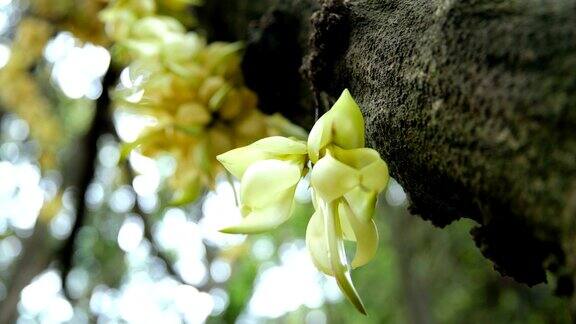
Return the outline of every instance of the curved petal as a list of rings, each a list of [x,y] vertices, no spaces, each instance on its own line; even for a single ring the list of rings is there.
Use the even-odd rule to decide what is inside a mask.
[[[347,149],[360,148],[365,146],[364,124],[364,120],[360,109],[347,89],[346,88],[328,113],[333,114],[333,123],[332,127],[333,137],[333,142],[340,147]]]
[[[269,158],[268,154],[259,150],[255,149],[250,146],[247,146],[234,149],[216,156],[216,159],[233,175],[240,180],[242,178],[246,170],[250,166],[256,162]]]
[[[349,222],[346,218],[340,218],[341,222],[341,225],[343,237],[346,240],[350,241],[354,241],[356,240],[351,226]],[[317,213],[322,213],[322,209],[318,206],[320,206],[324,203],[322,199],[317,195],[316,195],[313,190],[312,197],[312,202],[314,209]]]
[[[311,184],[317,194],[327,202],[333,201],[333,200],[342,196],[359,184],[359,179],[360,179],[358,171],[335,159],[328,153],[313,166],[311,173]]]
[[[259,208],[251,209],[244,206],[243,211],[246,214],[239,224],[219,230],[224,233],[235,234],[252,234],[265,232],[274,229],[289,219],[292,213],[293,197],[295,188],[285,192],[278,200],[263,208]]]
[[[329,255],[327,236],[325,230],[323,215],[319,208],[312,216],[307,226],[306,233],[306,244],[311,256],[313,262],[317,269],[326,274],[333,276]]]
[[[332,120],[330,115],[325,114],[315,123],[308,137],[307,146],[308,154],[310,159],[312,163],[316,163],[320,158],[322,148],[323,150],[332,140]]]
[[[280,159],[292,155],[300,155],[304,156],[306,153],[306,146],[304,142],[279,136],[274,136],[259,140],[247,146],[234,149],[219,155],[216,158],[226,169],[236,177],[240,179],[243,175],[248,167],[258,161],[275,158]],[[304,163],[304,158],[302,158],[302,166]]]
[[[346,296],[361,313],[366,314],[366,311],[361,299],[354,286],[351,279],[345,253],[343,242],[341,236],[341,230],[339,218],[337,212],[338,209],[335,202],[331,202],[323,205],[325,208],[323,212],[330,256],[331,267],[339,287],[343,291]]]
[[[306,144],[305,142],[281,136],[273,136],[264,138],[257,141],[250,145],[261,150],[272,154],[285,155],[292,154],[303,155],[307,153]]]
[[[347,241],[351,241],[355,242],[356,241],[356,237],[352,226],[347,216],[343,214],[339,214],[341,227],[342,231],[342,238]]]
[[[332,153],[336,159],[353,168],[359,170],[361,177],[361,183],[364,187],[377,192],[382,191],[386,186],[389,179],[388,168],[385,162],[381,158],[378,152],[373,149],[367,148],[363,148],[346,150],[334,146]]]
[[[379,192],[385,189],[388,183],[389,179],[389,174],[387,164],[380,158],[364,168],[360,171],[362,176],[361,184],[366,188]]]
[[[272,204],[285,194],[286,191],[291,191],[293,195],[296,186],[301,177],[301,170],[298,165],[290,162],[278,160],[263,160],[252,164],[246,171],[241,179],[240,194],[240,199],[242,204],[252,209],[264,208]]]
[[[374,212],[377,199],[377,193],[374,191],[366,191],[359,187],[357,187],[352,190],[346,193],[344,197],[346,201],[352,210],[359,219],[366,222],[373,218]]]
[[[362,220],[355,214],[347,203],[343,201],[338,204],[338,210],[341,217],[347,219],[353,230],[356,238],[356,252],[351,267],[356,268],[365,264],[372,260],[376,253],[378,246],[378,234],[376,226],[373,220],[369,219],[367,222]]]
[[[337,147],[332,148],[332,153],[336,159],[349,166],[359,170],[363,168],[380,159],[380,156],[378,152],[372,149],[368,148],[344,149]]]

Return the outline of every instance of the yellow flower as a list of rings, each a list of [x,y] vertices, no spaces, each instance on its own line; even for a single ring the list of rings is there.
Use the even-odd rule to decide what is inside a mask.
[[[140,18],[154,14],[156,10],[156,4],[154,0],[117,0],[111,2],[106,9],[101,11],[100,18],[105,24],[105,28],[108,35],[114,40],[122,40],[128,37],[133,24]]]
[[[306,146],[304,142],[278,136],[262,139],[246,147],[238,148],[216,157],[230,173],[241,180],[240,197],[240,209],[244,217],[242,222],[238,225],[221,230],[228,233],[256,233],[273,229],[288,219],[291,214],[296,186],[301,178],[305,162]]]
[[[240,66],[241,43],[216,42],[209,44],[197,33],[187,32],[182,22],[170,16],[156,15],[156,9],[162,13],[165,8],[161,3],[157,9],[144,4],[140,7],[132,0],[118,0],[111,3],[101,16],[114,27],[117,22],[122,32],[112,35],[117,41],[114,46],[114,58],[130,65],[121,85],[114,93],[114,102],[117,108],[128,110],[133,114],[143,115],[154,124],[135,141],[124,146],[123,157],[137,147],[142,154],[153,157],[166,152],[177,158],[178,174],[169,182],[173,193],[173,204],[189,203],[200,195],[206,187],[212,188],[221,166],[215,159],[216,155],[273,134],[272,126],[267,125],[267,117],[258,110],[256,95],[244,86]],[[300,143],[302,154],[306,152],[306,143]]]
[[[332,109],[319,119],[312,129],[306,145],[300,141],[277,136],[263,139],[248,146],[236,149],[220,155],[218,159],[230,173],[241,179],[241,211],[245,218],[240,225],[222,230],[228,233],[256,233],[274,228],[290,217],[294,191],[299,180],[307,171],[305,166],[309,159],[313,164],[310,181],[313,192],[314,212],[306,229],[306,243],[315,266],[324,273],[335,277],[340,288],[359,311],[365,314],[365,308],[352,282],[343,242],[347,240],[356,242],[356,252],[350,267],[354,268],[364,265],[374,257],[378,244],[378,233],[373,218],[377,196],[386,187],[389,178],[387,165],[375,150],[364,147],[364,121],[359,108],[348,91],[344,90]]]
[[[345,200],[352,206],[354,206],[353,211],[361,215],[362,219],[366,220],[371,218],[374,210],[377,194],[385,188],[389,180],[388,169],[386,164],[375,150],[367,148],[362,148],[349,150],[345,150],[334,146],[332,150],[328,150],[326,155],[319,160],[314,166],[311,173],[311,184],[317,193],[319,197],[328,202],[341,198]]]
[[[348,211],[337,201],[333,201],[327,204],[324,200],[314,197],[316,211],[313,215],[308,225],[306,232],[306,243],[311,255],[313,262],[319,270],[327,274],[335,277],[338,285],[346,296],[361,313],[366,314],[366,311],[359,295],[353,285],[350,275],[350,270],[347,261],[343,241],[346,232],[351,230],[344,228],[351,225],[345,221],[349,221]],[[367,224],[361,224],[362,231],[354,232],[368,237],[358,237],[359,240],[355,259],[359,258],[363,261],[368,258],[372,258],[376,250],[378,239],[377,231],[372,220]],[[350,239],[355,239],[354,235]]]
[[[307,237],[306,241],[315,265],[324,273],[335,276],[337,283],[354,305],[364,314],[365,310],[360,298],[353,285],[349,273],[349,269],[343,245],[344,239],[356,242],[356,252],[352,264],[353,269],[369,262],[375,255],[378,244],[378,234],[373,218],[377,195],[386,187],[388,180],[388,170],[385,163],[376,151],[366,148],[347,150],[332,146],[333,151],[327,150],[326,155],[315,164],[311,172],[311,185],[315,192],[314,198],[316,210],[307,228]]]
[[[272,159],[284,161],[292,161],[303,167],[305,162],[306,146],[302,141],[292,139],[279,136],[274,136],[259,140],[250,145],[232,150],[217,156],[218,161],[233,175],[241,180],[248,167],[258,161]]]
[[[316,163],[323,154],[323,150],[330,145],[335,145],[345,149],[359,148],[364,147],[365,143],[364,132],[364,120],[359,108],[347,89],[346,88],[331,109],[316,122],[311,131],[308,140],[308,153],[312,163]]]
[[[227,233],[243,233],[248,234],[264,232],[275,228],[287,220],[291,215],[295,189],[302,175],[302,166],[292,161],[286,161],[270,159],[256,162],[249,166],[244,173],[241,180],[240,195],[240,209],[243,216],[243,220],[240,224],[226,228],[220,231]]]

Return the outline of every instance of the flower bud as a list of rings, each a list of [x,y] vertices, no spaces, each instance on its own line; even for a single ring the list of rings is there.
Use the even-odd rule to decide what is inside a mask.
[[[326,147],[331,144],[347,149],[359,148],[364,147],[365,143],[364,132],[364,121],[359,108],[347,89],[346,89],[329,111],[325,114],[316,122],[311,131],[308,140],[308,151],[310,158],[313,163],[317,162],[323,154]]]
[[[144,40],[152,40],[163,41],[167,38],[174,37],[174,34],[185,34],[185,27],[177,20],[173,18],[165,16],[151,16],[140,19],[133,24],[131,28],[131,37],[135,39]]]
[[[215,94],[222,88],[226,86],[226,82],[222,77],[218,76],[211,76],[206,79],[203,83],[198,90],[198,97],[204,104],[208,105]]]
[[[196,125],[205,125],[211,121],[211,115],[204,106],[196,102],[189,102],[181,105],[178,109],[176,115],[176,122],[183,125],[187,126]]]

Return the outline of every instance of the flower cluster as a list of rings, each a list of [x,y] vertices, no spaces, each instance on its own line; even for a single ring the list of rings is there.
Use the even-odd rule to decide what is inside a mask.
[[[102,45],[107,45],[109,41],[104,32],[102,22],[97,18],[98,14],[106,4],[106,1],[83,0],[31,0],[26,1],[27,9],[32,16],[44,19],[52,24],[57,29],[70,31],[80,40]]]
[[[207,44],[204,39],[194,32],[187,32],[185,27],[176,19],[166,16],[154,15],[154,1],[118,1],[103,13],[111,37],[117,40],[117,52],[130,62],[128,69],[129,80],[113,94],[113,98],[117,108],[154,120],[154,125],[145,130],[136,141],[127,145],[127,151],[137,148],[146,156],[153,157],[167,152],[176,158],[178,165],[175,175],[168,181],[174,193],[172,204],[183,204],[195,200],[205,187],[212,187],[216,176],[222,169],[214,157],[218,154],[279,132],[277,125],[287,124],[279,116],[271,117],[262,114],[257,108],[257,96],[244,86],[240,66],[240,56],[241,44],[218,42]]]
[[[190,14],[185,10],[187,6],[194,4],[198,4],[199,0],[111,0],[106,9],[101,12],[100,17],[105,24],[106,33],[112,40],[121,42],[131,37],[131,34],[135,31],[134,26],[139,20],[149,17],[170,17],[177,20],[181,23],[188,26],[194,24],[194,16]]]
[[[334,106],[316,122],[306,142],[280,136],[265,138],[245,147],[235,149],[217,157],[227,170],[240,179],[240,207],[243,217],[242,223],[222,230],[227,233],[258,233],[274,229],[290,217],[297,184],[304,175],[309,172],[315,211],[307,227],[306,242],[314,263],[319,270],[336,278],[338,285],[359,311],[366,313],[363,304],[351,281],[343,240],[356,241],[356,252],[351,264],[352,268],[362,266],[372,259],[377,249],[378,233],[373,218],[377,196],[386,186],[389,178],[387,166],[376,151],[365,147],[364,121],[359,108],[348,91],[344,91]]]
[[[23,18],[17,27],[11,50],[10,58],[6,64],[0,71],[0,102],[3,107],[15,113],[30,125],[32,138],[40,144],[40,162],[43,167],[52,168],[56,166],[56,154],[62,135],[60,123],[53,113],[51,105],[43,92],[42,87],[33,74],[33,68],[41,58],[44,48],[52,33],[52,26],[43,20],[34,18]]]

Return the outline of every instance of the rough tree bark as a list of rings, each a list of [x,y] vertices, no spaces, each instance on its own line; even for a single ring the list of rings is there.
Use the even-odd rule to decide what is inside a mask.
[[[314,102],[324,109],[345,87],[349,88],[363,109],[369,142],[389,163],[391,172],[409,194],[412,212],[442,227],[462,217],[474,219],[479,225],[473,232],[474,240],[485,256],[493,261],[498,271],[530,285],[545,281],[547,270],[554,274],[558,295],[574,296],[576,274],[576,0],[545,1],[537,0],[512,1],[498,0],[399,0],[313,1],[234,0],[211,5],[204,11],[215,17],[218,8],[229,14],[218,17],[220,25],[208,31],[217,39],[230,32],[248,42],[244,63],[247,84],[266,98],[262,104],[266,111],[281,111],[305,125],[309,124],[312,112],[296,102]],[[278,87],[274,98],[267,98],[270,86],[284,84],[288,80],[294,84]],[[299,68],[310,82],[303,88],[303,77],[293,77]],[[298,49],[291,52],[277,49]]]

